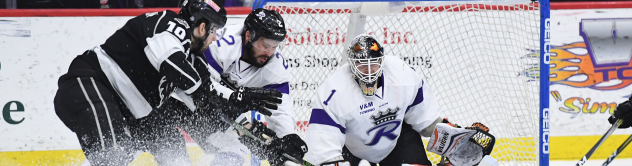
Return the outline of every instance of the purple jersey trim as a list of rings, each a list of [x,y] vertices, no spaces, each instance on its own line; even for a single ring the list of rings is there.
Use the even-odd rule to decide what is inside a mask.
[[[210,51],[210,49],[206,49],[206,51],[204,53],[207,60],[207,61],[211,67],[215,69],[218,73],[222,74],[223,72],[223,70],[215,60],[213,57],[213,56]]]
[[[335,122],[323,109],[313,109],[311,115],[309,123],[312,124],[312,123],[317,124],[327,125],[339,128],[340,132],[344,134],[346,129],[340,125]]]
[[[287,94],[289,94],[289,86],[288,82],[283,82],[285,83],[277,84],[272,84],[264,86],[263,87],[263,88],[268,89],[274,89],[278,90],[282,93]]]
[[[412,104],[407,107],[406,113],[408,112],[410,108],[422,102],[424,98],[423,97],[423,90],[422,88],[424,87],[420,87]]]

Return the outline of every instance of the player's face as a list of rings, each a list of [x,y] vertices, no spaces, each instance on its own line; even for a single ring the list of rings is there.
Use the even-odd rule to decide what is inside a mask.
[[[369,75],[377,73],[380,67],[381,63],[379,60],[375,59],[376,60],[359,60],[355,62],[355,65],[359,72],[360,72],[363,74]]]
[[[219,38],[217,37],[222,38],[219,36],[217,35],[218,29],[217,27],[213,27],[213,29],[211,33],[210,33],[208,37],[204,42],[204,48],[203,46],[202,50],[206,50],[212,42],[217,40]]]
[[[253,52],[253,57],[252,57],[258,65],[263,66],[270,58],[273,55],[280,43],[279,41],[271,40],[272,39],[267,39],[263,37],[260,37],[260,38],[252,43],[253,47],[254,47]]]
[[[212,42],[217,40],[217,39],[222,37],[215,32],[219,32],[217,27],[212,27],[213,31],[209,34],[208,38],[204,39],[206,37],[206,33],[209,33],[204,31],[205,27],[201,26],[206,24],[201,24],[200,26],[195,28],[194,31],[193,35],[191,39],[191,49],[192,53],[199,55],[203,55],[203,53],[209,46]],[[223,33],[225,31],[219,31]]]

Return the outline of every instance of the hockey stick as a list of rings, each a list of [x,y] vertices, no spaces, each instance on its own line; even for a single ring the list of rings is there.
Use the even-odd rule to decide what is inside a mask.
[[[610,164],[618,155],[618,154],[626,148],[626,146],[632,142],[632,136],[631,134],[621,146],[620,144],[620,147],[614,151],[612,155],[602,164],[602,166],[606,166]]]
[[[624,120],[619,119],[618,120],[614,122],[612,126],[600,139],[587,153],[587,154],[580,159],[576,165],[577,166],[583,166],[585,163],[592,155],[601,144],[620,126],[623,121]]]
[[[268,144],[271,142],[263,140],[253,135],[243,126],[239,124],[235,121],[231,120],[227,117],[225,115],[220,118],[226,123],[231,124],[235,127],[234,128],[243,133],[247,136],[253,139],[262,144]],[[314,165],[304,160],[303,159],[299,160],[285,153],[282,153],[281,155],[289,159],[293,162],[296,163],[300,163],[300,165],[305,166],[314,166]]]
[[[447,158],[445,156],[441,156],[439,163],[438,162],[437,166],[448,166],[447,163]]]

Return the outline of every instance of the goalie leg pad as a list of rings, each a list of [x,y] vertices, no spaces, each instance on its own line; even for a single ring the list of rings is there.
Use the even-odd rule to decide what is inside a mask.
[[[442,156],[448,157],[451,163],[456,166],[465,165],[474,165],[479,163],[482,159],[484,155],[488,155],[493,147],[495,139],[492,135],[480,129],[471,129],[455,128],[446,124],[437,124],[436,127],[431,136],[428,145],[428,151],[435,153]]]

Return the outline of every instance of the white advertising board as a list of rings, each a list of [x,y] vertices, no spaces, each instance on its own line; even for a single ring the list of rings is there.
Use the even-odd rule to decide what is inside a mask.
[[[72,59],[87,50],[101,44],[131,17],[10,17],[0,19],[0,106],[3,116],[0,116],[0,151],[62,150],[71,149],[81,149],[74,133],[69,130],[59,119],[55,113],[53,101],[57,88],[57,81],[60,76],[66,73]],[[241,15],[230,16],[227,24],[233,24],[242,23],[245,16]]]
[[[632,20],[632,9],[592,9],[588,10],[551,10],[551,43],[556,47],[550,52],[554,52],[558,55],[551,58],[551,85],[550,89],[551,129],[552,136],[569,136],[602,135],[611,125],[605,120],[610,116],[617,104],[628,99],[632,91],[632,72],[628,71],[632,66],[629,61],[632,56]],[[613,134],[631,134],[632,130],[618,130]]]

